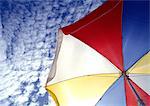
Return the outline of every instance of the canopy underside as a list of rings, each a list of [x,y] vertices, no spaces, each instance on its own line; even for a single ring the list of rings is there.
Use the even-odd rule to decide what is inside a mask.
[[[59,32],[57,42],[56,55],[48,78],[46,88],[50,94],[52,94],[54,99],[58,105],[63,106],[95,106],[93,105],[102,106],[108,105],[129,106],[136,106],[140,105],[145,106],[149,106],[150,96],[150,85],[148,81],[150,80],[150,51],[149,16],[149,1],[135,1],[137,2],[129,1],[131,2],[118,0],[118,1],[111,2],[109,1],[79,21],[73,24],[63,28]]]

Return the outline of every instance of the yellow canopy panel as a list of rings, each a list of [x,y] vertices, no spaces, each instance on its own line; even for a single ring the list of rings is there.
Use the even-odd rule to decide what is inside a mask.
[[[78,77],[68,80],[63,81],[61,82],[46,86],[47,91],[51,94],[57,105],[58,106],[90,106],[94,106],[107,90],[115,81],[119,78],[120,74],[96,74],[98,75],[93,75]]]
[[[149,52],[139,60],[136,64],[131,67],[128,71],[129,74],[150,74],[150,52]]]
[[[141,88],[148,94],[150,94],[150,83],[147,82],[150,80],[150,52],[149,52],[145,55],[135,64],[127,71],[128,74],[130,79],[132,80]]]

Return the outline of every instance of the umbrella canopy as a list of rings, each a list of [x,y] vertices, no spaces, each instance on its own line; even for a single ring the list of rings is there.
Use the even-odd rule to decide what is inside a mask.
[[[57,105],[64,106],[115,106],[150,106],[150,83],[147,81],[150,81],[150,44],[149,21],[149,1],[121,1],[107,1],[100,7],[82,19],[73,24],[66,27],[62,28],[58,31],[57,45],[55,58],[50,72],[47,80],[46,87],[47,91],[51,94]]]

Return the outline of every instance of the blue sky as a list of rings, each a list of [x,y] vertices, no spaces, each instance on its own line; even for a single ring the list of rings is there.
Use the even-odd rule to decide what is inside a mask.
[[[58,28],[68,25],[78,20],[83,17],[96,8],[101,5],[104,0],[0,0],[0,81],[0,106],[45,106],[50,105],[48,106],[53,106],[53,102],[48,94],[44,88],[47,76],[51,66],[52,61],[54,57],[55,49],[56,39],[55,39]]]

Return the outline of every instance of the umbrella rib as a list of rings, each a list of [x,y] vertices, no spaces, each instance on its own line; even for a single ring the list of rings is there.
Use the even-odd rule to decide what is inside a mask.
[[[71,32],[71,34],[73,34],[82,29],[88,25],[94,22],[99,19],[105,15],[110,12],[119,5],[120,2],[118,2],[114,7],[108,10],[101,15],[91,21],[84,25]]]
[[[129,77],[137,77],[146,76],[150,76],[150,74],[145,74],[141,73],[143,74],[130,74]]]
[[[95,106],[99,103],[98,102],[102,100],[102,99],[110,88],[123,76],[121,75],[118,79],[117,78],[115,82],[114,80],[114,82],[105,92],[95,105]]]
[[[130,74],[134,68],[135,68],[137,64],[139,64],[140,61],[141,63],[142,58],[147,55],[150,51],[147,52],[140,57],[139,59],[134,62],[134,64],[131,64],[133,65],[129,67],[131,68],[127,69],[127,73],[129,73]],[[130,69],[131,69],[131,70],[130,71]]]
[[[130,87],[134,93],[136,97],[137,98],[140,105],[141,106],[145,106],[145,105],[143,101],[140,97],[135,89],[132,85],[130,81],[129,77],[127,77],[128,85],[129,83]]]

